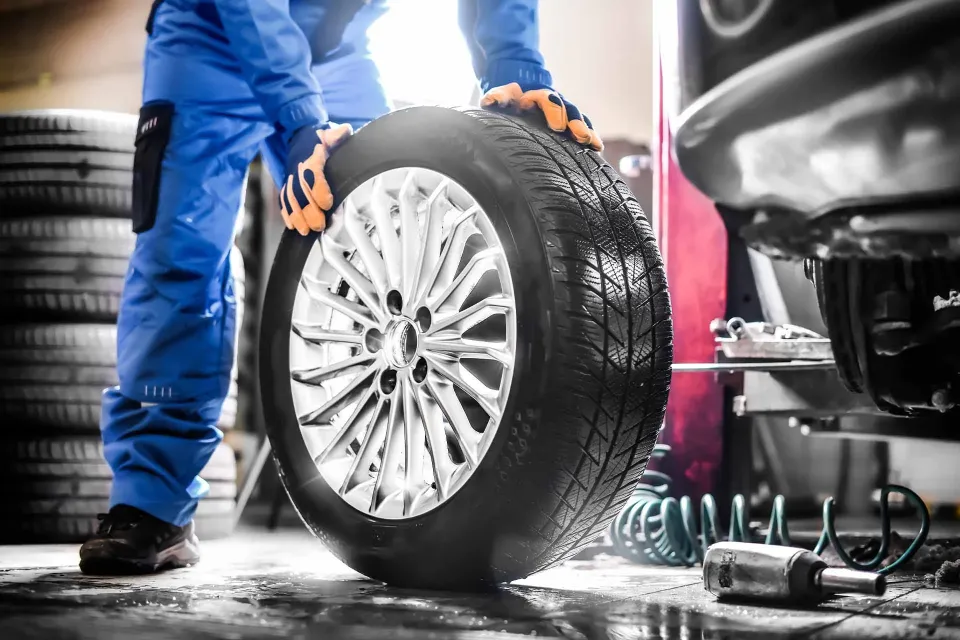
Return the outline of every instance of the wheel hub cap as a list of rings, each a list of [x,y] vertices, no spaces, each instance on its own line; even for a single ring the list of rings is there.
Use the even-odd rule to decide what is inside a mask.
[[[407,319],[399,319],[391,324],[385,336],[384,345],[384,351],[386,359],[393,367],[402,368],[409,366],[414,362],[418,349],[418,332],[413,322]]]

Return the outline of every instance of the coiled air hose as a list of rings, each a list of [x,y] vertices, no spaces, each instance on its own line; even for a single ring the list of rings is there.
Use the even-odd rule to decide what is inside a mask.
[[[666,474],[656,471],[647,471],[625,507],[610,526],[610,535],[615,551],[620,555],[639,563],[690,567],[702,562],[707,548],[715,542],[720,541],[718,516],[714,496],[704,495],[700,504],[699,533],[692,500],[687,495],[678,500],[668,495],[672,479]],[[819,554],[832,544],[840,560],[853,569],[888,574],[909,562],[924,543],[929,533],[930,513],[918,494],[905,487],[891,484],[884,487],[880,494],[881,543],[876,555],[866,563],[857,562],[842,548],[835,527],[834,498],[824,500],[822,532],[813,552]],[[891,520],[888,503],[890,493],[900,493],[916,506],[921,516],[920,531],[903,554],[888,566],[879,568],[888,554],[891,537]],[[765,544],[791,545],[783,495],[774,498]],[[750,533],[747,506],[743,494],[733,498],[731,520],[726,540],[731,541],[757,542]],[[656,445],[653,454],[654,459],[664,458],[671,450],[668,445]]]

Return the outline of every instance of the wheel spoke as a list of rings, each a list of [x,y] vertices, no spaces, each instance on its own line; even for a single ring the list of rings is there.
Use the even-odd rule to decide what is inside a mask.
[[[405,487],[399,478],[399,470],[404,452],[404,390],[409,381],[403,375],[399,381],[400,389],[393,394],[393,398],[390,402],[387,419],[386,438],[382,459],[378,472],[370,509],[374,514],[385,501]]]
[[[342,313],[354,321],[368,328],[376,327],[376,321],[367,308],[349,300],[332,292],[322,283],[304,274],[301,278],[301,283],[304,289],[313,301]]]
[[[499,253],[497,249],[492,248],[479,252],[473,256],[461,273],[437,297],[432,303],[436,309],[449,308],[456,310],[460,308],[486,272],[496,269]]]
[[[494,360],[505,366],[511,366],[513,358],[503,342],[491,342],[456,339],[444,339],[432,337],[424,337],[423,342],[425,347],[430,351],[452,354],[475,359]]]
[[[362,302],[377,321],[383,322],[385,312],[381,307],[380,299],[373,283],[362,274],[344,255],[344,249],[340,246],[328,235],[323,235],[321,239],[325,258],[350,287],[355,291]]]
[[[371,386],[362,395],[354,410],[320,454],[314,460],[318,466],[332,461],[350,457],[348,446],[359,436],[369,423],[376,404],[373,400],[375,389]]]
[[[384,182],[380,177],[374,179],[372,188],[373,192],[371,202],[373,218],[380,241],[380,247],[387,274],[387,279],[391,288],[399,289],[401,282],[401,251],[400,244],[392,214],[394,201],[387,192]]]
[[[411,171],[407,176],[400,190],[399,199],[400,233],[402,261],[402,287],[401,291],[402,297],[407,307],[412,301],[417,282],[416,268],[421,254],[421,242],[418,217],[418,207],[421,201],[421,195],[415,172]]]
[[[480,231],[473,220],[479,210],[477,207],[471,207],[458,216],[453,225],[447,240],[435,265],[421,290],[420,303],[428,298],[436,286],[446,287],[456,276],[458,267],[468,240]]]
[[[495,391],[488,389],[467,371],[460,372],[459,364],[439,357],[435,354],[427,352],[425,358],[434,370],[474,399],[489,416],[494,419],[500,419],[500,410],[497,404],[499,394]]]
[[[307,369],[298,369],[292,370],[291,375],[296,382],[312,385],[318,385],[325,381],[353,372],[363,369],[363,365],[375,357],[371,354],[365,352],[355,356],[347,358],[333,364]]]
[[[418,302],[424,295],[423,284],[439,263],[441,251],[444,217],[452,206],[448,199],[447,194],[451,181],[445,177],[430,196],[426,205],[426,212],[425,231],[416,271],[416,283],[410,288],[413,294],[411,298]]]
[[[412,514],[415,506],[414,502],[425,486],[423,471],[423,459],[425,448],[425,440],[424,419],[415,396],[418,391],[407,379],[401,389],[403,401],[404,469],[404,500],[403,515]]]
[[[438,380],[439,376],[428,376],[426,383],[432,397],[437,402],[451,427],[456,437],[469,469],[476,467],[481,434],[474,430],[452,386],[444,381]]]
[[[364,391],[362,385],[380,369],[380,362],[374,362],[357,375],[341,390],[319,408],[309,413],[299,417],[300,425],[305,426],[319,426],[328,424],[330,419],[348,405],[355,401]]]
[[[435,318],[433,324],[426,335],[435,335],[441,332],[450,331],[459,336],[496,314],[507,313],[513,310],[514,306],[513,302],[509,297],[501,295],[484,299],[459,312],[443,317]]]
[[[351,198],[344,203],[345,209],[344,215],[346,231],[367,271],[373,284],[381,299],[385,297],[388,289],[386,271],[382,257],[374,245],[369,235],[364,222]]]
[[[366,481],[370,480],[370,467],[376,459],[381,445],[384,441],[387,423],[387,418],[385,414],[386,404],[382,395],[378,400],[374,409],[369,427],[361,441],[360,446],[340,488],[339,494],[342,496]]]
[[[322,345],[326,343],[335,343],[359,345],[363,344],[363,334],[353,332],[330,330],[326,328],[326,325],[293,321],[292,326],[293,332],[303,340],[312,344],[318,345]]]
[[[456,470],[456,466],[451,459],[447,450],[446,435],[444,430],[442,412],[438,404],[422,388],[416,390],[415,395],[419,410],[423,420],[427,446],[427,451],[430,458],[436,484],[436,490],[440,500],[444,500],[449,494],[453,475]]]

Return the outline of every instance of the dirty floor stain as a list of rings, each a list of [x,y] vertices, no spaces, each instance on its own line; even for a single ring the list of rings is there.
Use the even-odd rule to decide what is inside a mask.
[[[919,578],[899,577],[883,598],[841,596],[812,609],[747,606],[719,603],[702,589],[699,570],[638,566],[617,558],[601,556],[587,561],[573,562],[486,594],[434,593],[396,589],[365,579],[340,563],[313,538],[300,532],[267,533],[247,531],[227,540],[204,544],[202,562],[195,567],[150,577],[106,578],[85,577],[76,569],[76,546],[0,547],[0,639],[55,638],[86,640],[175,638],[190,639],[215,638],[289,638],[431,640],[435,638],[498,639],[535,636],[572,639],[697,638],[960,638],[960,590],[934,589]]]

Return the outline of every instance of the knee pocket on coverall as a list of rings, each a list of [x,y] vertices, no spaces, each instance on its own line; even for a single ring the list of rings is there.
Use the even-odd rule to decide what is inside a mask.
[[[157,102],[145,105],[141,108],[135,144],[132,193],[132,216],[134,233],[145,232],[152,228],[156,219],[162,163],[165,150],[169,141],[174,110],[173,104],[168,102]]]

